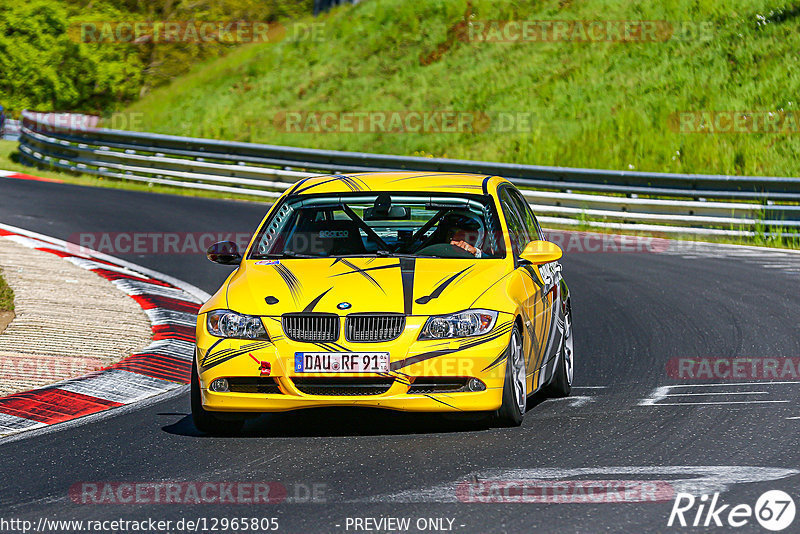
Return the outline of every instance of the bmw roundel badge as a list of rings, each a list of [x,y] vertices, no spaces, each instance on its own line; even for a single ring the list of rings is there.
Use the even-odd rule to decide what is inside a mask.
[[[337,308],[341,310],[345,310],[351,308],[352,305],[348,302],[342,302],[337,305]]]

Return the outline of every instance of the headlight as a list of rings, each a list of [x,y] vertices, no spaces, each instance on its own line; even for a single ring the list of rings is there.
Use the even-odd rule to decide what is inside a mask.
[[[419,340],[430,339],[456,338],[480,335],[492,330],[499,312],[480,309],[468,310],[454,314],[430,317],[425,324],[419,336]]]
[[[240,314],[229,310],[216,310],[207,313],[207,326],[209,333],[217,337],[247,339],[261,339],[268,340],[269,338],[260,317]]]

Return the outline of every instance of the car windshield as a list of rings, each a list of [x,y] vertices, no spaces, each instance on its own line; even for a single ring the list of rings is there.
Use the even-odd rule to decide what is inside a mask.
[[[398,256],[489,259],[505,257],[505,249],[499,223],[491,197],[478,195],[435,195],[419,193],[376,193],[371,195],[346,196],[340,194],[290,197],[279,206],[262,227],[250,254],[250,259],[265,259],[287,257]]]

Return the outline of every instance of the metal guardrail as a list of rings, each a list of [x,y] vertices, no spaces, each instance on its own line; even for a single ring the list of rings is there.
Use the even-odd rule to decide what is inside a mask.
[[[800,206],[785,203],[800,202],[800,178],[673,174],[569,168],[333,151],[194,138],[87,127],[84,120],[71,124],[69,115],[52,116],[23,112],[20,145],[21,158],[25,163],[112,178],[274,198],[298,179],[317,174],[398,170],[432,171],[487,174],[504,176],[521,188],[544,223],[591,226],[691,234],[752,235],[756,233],[790,235],[800,226]],[[662,198],[639,198],[640,194]]]

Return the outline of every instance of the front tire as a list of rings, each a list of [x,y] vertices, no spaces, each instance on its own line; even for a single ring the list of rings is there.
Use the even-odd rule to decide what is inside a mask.
[[[244,424],[244,420],[239,420],[233,419],[229,420],[216,417],[213,413],[208,411],[203,408],[202,403],[197,365],[193,360],[191,382],[191,394],[190,392],[192,419],[195,426],[200,432],[211,435],[231,435],[240,432]]]
[[[560,398],[570,396],[573,379],[574,358],[571,311],[568,306],[564,318],[564,333],[556,369],[551,383],[548,387],[546,393],[549,397]]]
[[[527,405],[527,391],[526,368],[521,335],[517,324],[512,331],[507,353],[506,371],[502,397],[502,403],[496,414],[496,420],[501,426],[513,427],[521,425]]]

